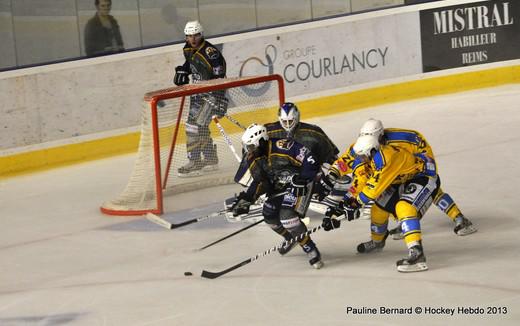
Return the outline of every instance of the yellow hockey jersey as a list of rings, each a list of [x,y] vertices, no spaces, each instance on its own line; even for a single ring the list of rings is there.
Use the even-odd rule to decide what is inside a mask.
[[[404,183],[424,171],[425,161],[419,157],[414,155],[410,152],[399,147],[391,145],[381,145],[380,149],[374,155],[368,164],[371,172],[366,184],[359,192],[357,198],[360,203],[367,203],[376,199],[391,185]]]
[[[369,164],[359,159],[356,159],[356,155],[353,149],[354,144],[351,144],[347,150],[332,164],[329,173],[341,177],[348,175],[352,176],[352,182],[349,191],[354,197],[358,194],[359,190],[365,186],[367,180],[371,173]]]
[[[423,135],[417,131],[413,130],[402,129],[396,128],[385,128],[382,143],[384,144],[396,146],[407,150],[413,154],[425,154],[434,160],[434,155],[433,151],[431,147],[428,143]]]

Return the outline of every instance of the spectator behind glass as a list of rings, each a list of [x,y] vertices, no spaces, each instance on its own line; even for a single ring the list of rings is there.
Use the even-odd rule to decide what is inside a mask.
[[[124,46],[119,26],[115,18],[109,14],[111,8],[112,2],[111,0],[95,0],[95,5],[98,12],[87,23],[85,27],[85,31],[84,35],[85,39],[85,52],[88,57],[120,52],[124,51]]]

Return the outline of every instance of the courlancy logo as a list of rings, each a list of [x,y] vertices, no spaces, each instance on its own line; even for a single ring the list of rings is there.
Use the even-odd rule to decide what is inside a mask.
[[[376,47],[370,48],[362,48],[349,51],[330,51],[330,49],[324,50],[318,45],[309,44],[286,48],[281,50],[282,58],[282,63],[277,65],[286,83],[303,82],[310,80],[319,80],[325,78],[343,78],[342,76],[353,73],[358,73],[362,71],[378,69],[386,66],[389,52],[389,46]],[[265,59],[254,56],[248,58],[242,63],[239,75],[243,76],[247,74],[272,74],[276,71],[274,67],[277,57],[278,50],[274,45],[270,44],[265,47],[264,52]],[[320,52],[324,52],[322,56]]]
[[[274,73],[274,63],[277,57],[277,50],[275,46],[269,43],[264,50],[265,61],[260,58],[256,56],[250,57],[243,62],[240,68],[239,77],[243,77],[245,73],[249,70],[253,70],[257,75],[259,73],[256,71],[263,71],[259,74],[266,74],[270,75]],[[244,92],[250,96],[260,96],[266,93],[270,87],[270,83],[265,83],[259,87],[255,87],[247,86],[242,88]]]

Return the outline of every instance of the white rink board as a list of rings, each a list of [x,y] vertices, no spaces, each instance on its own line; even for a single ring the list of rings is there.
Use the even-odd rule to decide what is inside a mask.
[[[228,64],[228,75],[259,75],[275,73],[284,76],[287,96],[289,97],[381,80],[422,73],[419,17],[417,12],[384,16],[363,20],[355,20],[332,25],[265,36],[250,40],[242,40],[223,43],[223,55],[234,64]]]

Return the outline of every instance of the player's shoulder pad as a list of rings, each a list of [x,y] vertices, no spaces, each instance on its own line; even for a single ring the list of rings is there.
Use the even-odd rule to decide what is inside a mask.
[[[204,44],[202,49],[201,49],[203,53],[208,59],[213,60],[218,60],[221,56],[221,54],[219,50],[209,42],[205,40],[205,44]]]
[[[283,130],[283,129],[279,121],[275,121],[277,122],[271,122],[264,125],[267,130],[268,134],[270,132],[275,132]]]
[[[320,127],[316,125],[303,122],[300,122],[299,130],[308,130],[316,132],[323,134],[324,134],[323,130]]]

